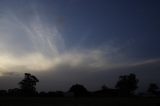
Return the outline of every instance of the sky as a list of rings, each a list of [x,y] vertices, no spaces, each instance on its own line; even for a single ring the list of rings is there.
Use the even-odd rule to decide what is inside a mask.
[[[142,88],[148,84],[154,82],[160,85],[160,41],[160,0],[0,0],[0,85],[0,89],[5,89],[18,87],[17,83],[24,77],[24,73],[30,73],[36,76],[40,81],[36,88],[40,91],[42,90],[46,91],[53,90],[67,90],[72,84],[79,83],[85,85],[90,90],[100,89],[103,84],[113,88],[120,75],[131,73],[135,73],[140,80],[140,85]]]

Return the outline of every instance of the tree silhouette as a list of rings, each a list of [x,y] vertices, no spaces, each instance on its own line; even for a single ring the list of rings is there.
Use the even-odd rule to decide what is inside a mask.
[[[138,82],[138,78],[137,80],[136,75],[131,73],[132,74],[121,76],[119,77],[119,81],[117,83],[115,87],[120,91],[120,95],[125,95],[126,96],[133,95],[135,90],[139,87],[137,86]]]
[[[7,96],[7,91],[5,90],[0,90],[0,96]]]
[[[79,84],[77,84],[73,85],[70,89],[69,92],[73,92],[75,97],[87,96],[88,95],[88,91],[84,86]]]
[[[8,89],[8,95],[11,96],[21,96],[21,90],[19,88],[15,88],[13,89]]]
[[[109,88],[105,85],[104,85],[100,88],[103,90],[108,90]]]
[[[158,90],[159,88],[157,84],[153,83],[152,82],[149,86],[148,91],[149,93],[154,95],[158,95],[159,90],[158,92]]]
[[[23,80],[19,82],[20,88],[22,92],[22,94],[28,96],[35,95],[36,93],[36,83],[40,81],[35,77],[36,76],[29,74],[31,73],[25,73],[25,76]]]

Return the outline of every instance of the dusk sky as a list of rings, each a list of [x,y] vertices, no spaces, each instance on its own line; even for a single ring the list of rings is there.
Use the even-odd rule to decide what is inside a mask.
[[[139,86],[143,87],[152,82],[156,83],[160,85],[160,9],[160,0],[0,0],[0,89],[5,89],[18,87],[17,83],[21,80],[26,72],[30,73],[38,77],[40,81],[37,88],[39,90],[68,90],[70,86],[76,83],[82,84],[90,90],[100,89],[101,86],[105,84],[110,87],[114,87],[119,75],[131,73],[135,73],[140,80]]]

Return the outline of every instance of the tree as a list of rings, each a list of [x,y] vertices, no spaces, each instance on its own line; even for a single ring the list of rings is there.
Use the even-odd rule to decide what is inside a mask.
[[[132,74],[121,76],[119,77],[119,81],[117,83],[115,87],[119,90],[121,95],[127,95],[125,96],[133,95],[135,90],[139,87],[137,85],[138,83],[138,78],[137,80],[136,75],[131,73]]]
[[[28,96],[35,95],[36,93],[36,83],[40,81],[35,77],[36,76],[29,74],[31,73],[25,73],[25,76],[23,80],[19,82],[20,88],[22,92],[22,94]]]
[[[69,92],[73,92],[75,97],[87,96],[88,95],[88,91],[84,86],[79,84],[77,84],[73,85],[70,89]]]
[[[105,85],[104,85],[100,88],[102,88],[102,91],[110,89]]]
[[[6,96],[7,96],[7,91],[5,90],[0,90],[0,95],[1,97]]]
[[[8,89],[8,95],[11,96],[21,96],[21,90],[19,88],[15,88],[13,89]]]
[[[153,83],[152,82],[149,86],[148,91],[149,93],[154,95],[158,95],[159,90],[158,92],[158,90],[159,88],[157,84]]]

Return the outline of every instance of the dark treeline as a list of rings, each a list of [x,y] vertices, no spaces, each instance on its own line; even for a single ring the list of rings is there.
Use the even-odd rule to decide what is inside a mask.
[[[6,90],[0,90],[0,96],[12,97],[142,97],[140,96],[149,97],[147,96],[156,97],[160,96],[159,86],[154,83],[149,84],[147,92],[143,93],[135,93],[136,89],[137,91],[139,81],[136,77],[136,75],[131,73],[132,74],[120,76],[115,86],[115,88],[110,88],[104,85],[103,84],[102,88],[96,91],[91,92],[86,89],[84,85],[78,84],[72,85],[68,91],[66,92],[61,91],[37,92],[36,88],[36,84],[40,81],[35,76],[28,73],[25,73],[24,79],[23,79],[18,83],[19,87],[19,88],[10,89]]]

